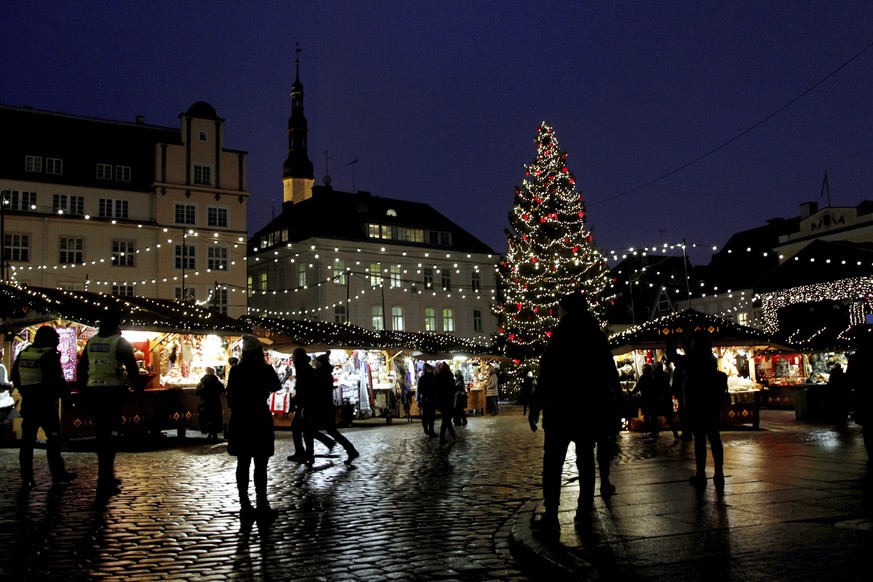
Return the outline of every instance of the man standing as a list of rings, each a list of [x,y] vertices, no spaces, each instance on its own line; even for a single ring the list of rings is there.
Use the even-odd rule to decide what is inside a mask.
[[[497,374],[495,368],[491,367],[489,374],[488,383],[486,389],[486,405],[490,415],[498,415],[498,397],[499,395]]]
[[[50,326],[42,326],[36,332],[33,343],[22,351],[14,363],[11,376],[22,397],[21,413],[22,417],[22,437],[19,456],[23,488],[29,489],[36,486],[33,470],[33,452],[38,430],[42,426],[47,438],[47,459],[53,483],[74,481],[76,473],[66,471],[61,454],[61,427],[58,412],[58,400],[68,393],[61,365],[60,354],[57,350],[59,339],[57,331]]]
[[[121,315],[117,309],[109,309],[102,317],[98,333],[89,340],[79,361],[77,377],[84,403],[91,410],[97,444],[98,467],[97,496],[111,496],[120,492],[120,480],[116,478],[114,468],[123,404],[128,395],[128,382],[139,393],[143,388],[132,347],[128,341],[121,337]]]
[[[545,510],[540,526],[548,530],[557,530],[562,470],[570,441],[575,443],[580,486],[576,518],[577,525],[584,526],[590,519],[595,483],[594,446],[598,441],[605,444],[607,436],[617,431],[619,414],[616,398],[619,388],[618,377],[606,336],[590,311],[585,297],[578,292],[562,297],[559,303],[560,320],[541,359],[540,373],[530,406],[529,421],[532,432],[537,430],[541,410],[544,417],[543,493]],[[609,480],[609,448],[598,444],[598,458],[601,474],[601,492],[606,496],[615,490]],[[585,370],[585,374],[572,378],[566,376],[567,362],[573,362],[578,369]]]

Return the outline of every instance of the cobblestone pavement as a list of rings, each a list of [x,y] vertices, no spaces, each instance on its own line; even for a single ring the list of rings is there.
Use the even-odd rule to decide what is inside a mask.
[[[94,498],[96,456],[89,452],[65,452],[68,469],[78,471],[80,477],[70,485],[51,486],[43,451],[36,450],[37,489],[20,493],[16,449],[0,449],[4,470],[0,479],[5,494],[0,502],[0,576],[5,579],[245,580],[529,579],[508,551],[508,520],[538,490],[541,435],[532,435],[520,412],[509,407],[505,415],[471,418],[468,428],[458,428],[458,442],[441,447],[436,439],[426,439],[419,424],[374,425],[342,430],[362,453],[352,469],[343,464],[344,454],[338,446],[333,457],[319,457],[313,469],[285,460],[293,450],[290,432],[277,432],[277,454],[270,460],[269,497],[281,515],[272,523],[241,528],[234,476],[235,459],[226,454],[226,447],[191,438],[185,446],[118,454],[116,466],[123,492],[100,505]]]
[[[64,579],[185,580],[496,580],[528,580],[538,578],[537,562],[519,563],[509,552],[510,533],[518,515],[539,496],[542,431],[532,434],[518,407],[506,406],[498,417],[472,417],[468,427],[458,429],[458,442],[444,446],[424,437],[419,423],[384,425],[384,421],[342,430],[362,453],[352,469],[343,464],[344,453],[319,457],[312,470],[285,460],[293,449],[290,432],[277,432],[277,452],[269,467],[269,496],[280,515],[274,522],[240,526],[234,477],[235,459],[227,455],[225,446],[190,437],[183,445],[167,436],[161,448],[120,453],[116,465],[123,492],[104,503],[94,501],[96,458],[92,452],[65,452],[68,469],[79,472],[79,479],[70,485],[50,486],[43,450],[36,451],[37,489],[20,492],[16,449],[0,449],[3,466],[0,483],[5,493],[0,503],[0,580]],[[846,435],[827,427],[798,426],[785,412],[764,431],[738,430],[724,433],[726,448],[841,439]],[[630,467],[655,457],[693,466],[690,446],[674,444],[666,432],[656,444],[646,443],[642,434],[622,434],[615,465]],[[572,461],[566,464],[565,480],[571,487],[576,478]]]

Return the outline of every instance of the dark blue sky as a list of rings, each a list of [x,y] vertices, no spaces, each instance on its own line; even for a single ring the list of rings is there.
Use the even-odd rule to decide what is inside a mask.
[[[326,150],[335,188],[352,190],[355,158],[355,187],[380,195],[428,202],[501,253],[505,250],[504,227],[524,165],[535,158],[534,137],[540,121],[552,123],[586,200],[596,244],[606,250],[681,240],[722,246],[733,232],[759,226],[772,217],[797,215],[800,202],[819,201],[823,175],[827,170],[833,206],[849,206],[873,195],[873,48],[799,101],[723,149],[684,170],[626,196],[615,197],[674,169],[721,145],[795,98],[873,42],[873,2],[521,2],[507,1],[445,2],[147,1],[3,3],[1,9],[0,102],[131,122],[140,113],[151,123],[176,127],[178,114],[195,101],[206,100],[227,120],[226,146],[249,151],[250,233],[264,225],[282,201],[281,173],[287,147],[286,128],[294,70],[295,43],[300,42],[311,155],[319,182],[324,175]]]

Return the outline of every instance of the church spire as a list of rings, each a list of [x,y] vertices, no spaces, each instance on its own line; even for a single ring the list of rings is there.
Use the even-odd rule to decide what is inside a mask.
[[[296,203],[311,197],[314,180],[313,164],[308,157],[307,135],[308,131],[307,121],[304,115],[303,101],[304,97],[303,86],[299,79],[300,51],[299,44],[296,50],[297,56],[295,60],[296,69],[295,80],[291,88],[291,115],[288,121],[288,156],[283,166],[284,202]]]

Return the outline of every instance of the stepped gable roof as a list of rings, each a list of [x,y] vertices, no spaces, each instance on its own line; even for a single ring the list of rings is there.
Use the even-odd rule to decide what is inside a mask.
[[[775,268],[755,283],[754,287],[755,293],[766,293],[818,283],[826,283],[856,277],[873,277],[873,243],[859,243],[844,241],[827,241],[819,239],[810,243],[796,254]]]
[[[370,224],[391,225],[451,233],[451,246],[445,247],[457,251],[496,254],[492,249],[428,204],[392,198],[379,197],[366,192],[352,193],[332,190],[326,187],[314,186],[312,197],[297,203],[285,203],[281,214],[254,235],[250,241],[251,247],[259,247],[263,236],[284,229],[288,230],[287,242],[298,242],[312,238],[325,238],[352,241],[377,241],[384,245],[398,244],[431,248],[437,245],[386,239],[373,239],[368,236]]]

